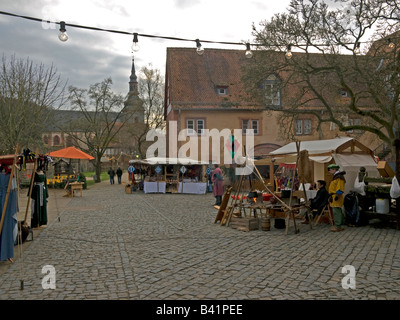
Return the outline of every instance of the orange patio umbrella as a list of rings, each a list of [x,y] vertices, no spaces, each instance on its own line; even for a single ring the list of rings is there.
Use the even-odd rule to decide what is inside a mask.
[[[49,156],[53,157],[73,159],[83,159],[92,160],[95,158],[88,154],[74,147],[69,147],[55,151],[49,153]]]

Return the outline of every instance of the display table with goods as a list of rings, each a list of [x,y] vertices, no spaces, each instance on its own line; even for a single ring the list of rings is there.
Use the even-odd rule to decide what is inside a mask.
[[[357,214],[359,215],[360,225],[369,224],[375,226],[389,227],[393,228],[400,229],[400,211],[398,205],[400,198],[391,198],[390,191],[393,177],[386,177],[376,178],[366,177],[365,180],[366,185],[364,186],[365,195],[357,194],[354,197],[356,200],[358,210],[346,210],[346,214]]]
[[[166,182],[164,181],[144,181],[144,189],[143,187],[144,193],[166,193]]]
[[[195,194],[206,194],[207,184],[206,182],[195,182],[189,181],[191,182],[185,181],[187,182],[184,181],[180,182],[179,181],[178,192],[178,193]]]
[[[140,160],[130,161],[131,166],[137,169],[140,164],[141,170],[144,174],[143,189],[144,193],[172,193],[195,194],[206,194],[207,188],[207,182],[203,181],[205,178],[205,167],[208,163],[204,164],[195,160],[176,158],[157,158],[159,157]]]

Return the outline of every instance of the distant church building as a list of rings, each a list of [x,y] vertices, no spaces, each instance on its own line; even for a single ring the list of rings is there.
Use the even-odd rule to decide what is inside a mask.
[[[125,108],[125,112],[132,112],[134,113],[130,121],[136,123],[144,123],[144,112],[143,101],[139,98],[138,83],[134,62],[134,58],[132,58],[132,63],[130,79],[129,84],[129,89],[125,103],[124,102]]]
[[[107,158],[119,159],[123,155],[129,158],[135,157],[138,152],[133,135],[145,129],[144,112],[143,103],[139,97],[138,84],[135,68],[134,59],[132,59],[131,73],[129,80],[129,90],[124,103],[125,108],[122,116],[120,116],[115,125],[117,126],[121,125],[125,117],[131,117],[122,129],[121,129],[114,142],[109,145],[104,155]],[[82,111],[70,110],[53,110],[53,120],[47,127],[42,135],[42,140],[45,148],[49,151],[57,150],[74,145],[75,140],[71,135],[84,137],[85,128],[76,127],[76,125],[82,117]],[[117,116],[118,112],[108,114],[111,118],[113,115]],[[74,124],[74,129],[71,131],[71,124]]]

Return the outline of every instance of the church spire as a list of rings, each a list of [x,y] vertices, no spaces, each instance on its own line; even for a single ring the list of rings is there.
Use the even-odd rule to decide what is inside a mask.
[[[132,63],[130,79],[129,84],[129,93],[137,94],[138,92],[138,85],[136,73],[135,68],[134,59],[132,56]]]
[[[138,85],[138,79],[136,75],[135,68],[134,59],[132,56],[132,61],[131,74],[129,80],[129,91],[125,102],[126,110],[127,112],[132,111],[140,117],[140,119],[144,119],[144,112],[143,103],[140,98],[139,96]],[[145,120],[141,120],[139,121],[143,121]],[[131,118],[134,119],[135,117]]]

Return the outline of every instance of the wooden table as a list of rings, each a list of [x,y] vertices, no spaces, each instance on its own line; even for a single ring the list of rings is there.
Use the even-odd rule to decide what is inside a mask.
[[[266,215],[269,214],[270,210],[273,206],[269,204],[255,203],[239,203],[237,206],[242,214],[243,211],[244,216],[247,216],[246,209],[249,209],[249,216],[251,216],[253,214],[254,217],[258,217],[257,212],[258,209],[259,211],[260,216],[262,216],[264,211],[265,216]]]
[[[69,184],[71,188],[71,196],[74,197],[74,191],[79,190],[80,192],[80,196],[82,197],[83,184],[85,183],[82,182],[74,182]]]

